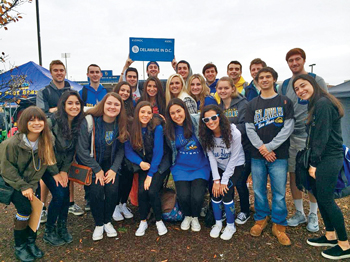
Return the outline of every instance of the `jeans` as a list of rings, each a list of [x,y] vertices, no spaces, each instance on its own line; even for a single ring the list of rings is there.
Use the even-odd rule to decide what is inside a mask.
[[[192,181],[176,181],[175,183],[177,195],[180,207],[183,212],[185,216],[199,217],[202,206],[204,199],[204,195],[206,191],[207,187],[207,181],[199,178]]]
[[[69,182],[66,188],[62,187],[59,183],[56,187],[56,183],[53,177],[47,172],[45,172],[42,178],[42,179],[50,191],[52,195],[52,199],[49,205],[48,210],[47,225],[52,226],[54,226],[57,220],[64,221],[66,222],[68,217],[69,201]]]
[[[288,161],[287,159],[277,159],[273,162],[269,162],[264,159],[258,159],[252,158],[252,174],[254,194],[255,199],[254,203],[256,214],[255,212],[254,218],[256,221],[264,219],[271,214],[267,196],[267,177],[269,173],[272,195],[272,222],[277,224],[286,226],[287,224],[286,218],[287,214],[287,210],[285,198],[287,177]]]

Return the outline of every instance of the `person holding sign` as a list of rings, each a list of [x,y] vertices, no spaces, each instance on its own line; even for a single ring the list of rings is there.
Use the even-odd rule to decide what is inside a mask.
[[[15,256],[22,261],[33,261],[37,258],[42,258],[44,254],[35,244],[37,233],[32,230],[28,225],[29,219],[32,212],[31,202],[35,196],[34,193],[38,186],[38,183],[46,170],[48,165],[52,165],[56,163],[55,155],[53,150],[52,139],[44,112],[38,107],[31,106],[23,111],[18,122],[18,127],[19,133],[4,141],[0,146],[1,155],[0,160],[0,179],[4,180],[6,184],[13,188],[13,192],[10,201],[14,204],[17,211],[15,218],[14,225]]]

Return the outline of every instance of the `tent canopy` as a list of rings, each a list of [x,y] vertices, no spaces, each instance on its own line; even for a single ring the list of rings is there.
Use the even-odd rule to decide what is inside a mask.
[[[344,116],[341,120],[342,132],[343,142],[346,146],[350,147],[350,81],[348,81],[328,89],[330,91],[328,92],[337,97],[342,104],[344,109]]]
[[[10,70],[0,75],[0,100],[9,99],[16,97],[21,97],[36,96],[37,91],[48,85],[52,79],[52,77],[48,69],[42,67],[31,61],[27,63]],[[68,81],[73,89],[78,91],[83,87],[73,81],[65,80]]]

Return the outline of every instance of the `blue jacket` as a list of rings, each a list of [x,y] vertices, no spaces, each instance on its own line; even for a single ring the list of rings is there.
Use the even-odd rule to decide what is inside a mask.
[[[80,95],[84,102],[84,105],[85,106],[93,107],[94,106],[100,101],[101,101],[106,94],[107,94],[107,90],[100,84],[97,90],[97,91],[92,87],[89,85],[84,85],[82,89],[79,92]],[[87,94],[85,102],[84,100],[84,97],[83,90],[85,89],[87,90]]]

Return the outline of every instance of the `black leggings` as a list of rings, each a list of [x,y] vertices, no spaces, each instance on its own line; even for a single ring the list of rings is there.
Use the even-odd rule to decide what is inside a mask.
[[[90,186],[89,185],[90,191],[90,205],[92,214],[95,221],[95,226],[102,226],[107,223],[111,222],[112,215],[117,204],[119,179],[116,177],[114,184],[111,182],[102,186],[99,181],[96,185],[95,180],[95,176],[93,176],[92,182]],[[102,163],[101,167],[104,172],[108,172],[110,165],[106,163]]]
[[[204,195],[206,191],[207,187],[207,181],[203,179],[196,179],[192,181],[176,181],[175,183],[178,201],[181,209],[185,216],[199,217],[202,206],[204,199]]]
[[[343,159],[338,157],[339,158],[331,157],[324,157],[320,163],[317,167],[316,172],[316,180],[310,177],[310,183],[313,195],[316,197],[319,209],[325,225],[326,227],[326,231],[336,231],[339,241],[347,241],[347,235],[345,227],[343,214],[334,199],[334,193],[335,187],[337,182],[338,174],[343,164]]]
[[[30,202],[27,197],[23,196],[21,191],[14,190],[14,192],[11,197],[11,202],[14,204],[18,214],[26,217],[31,215],[32,209]]]
[[[144,182],[147,176],[147,172],[141,171],[139,172],[138,187],[138,197],[140,217],[141,220],[146,220],[151,206],[152,208],[157,222],[161,220],[162,212],[160,195],[160,191],[162,187],[164,179],[165,179],[166,173],[160,174],[158,172],[153,175],[151,184],[148,191],[144,189]]]
[[[119,192],[117,202],[117,204],[121,203],[123,204],[127,202],[132,186],[133,181],[134,173],[129,171],[124,165],[120,171],[121,175],[119,179]]]
[[[236,183],[235,180],[240,180],[243,173],[244,165],[242,165],[235,167],[235,169],[234,173],[230,178],[228,184],[229,190],[224,196],[220,195],[219,197],[214,197],[212,194],[212,199],[217,202],[222,200],[224,203],[228,203],[232,201],[234,196],[234,184]],[[221,179],[224,172],[223,170],[219,168],[218,170],[220,177]]]

